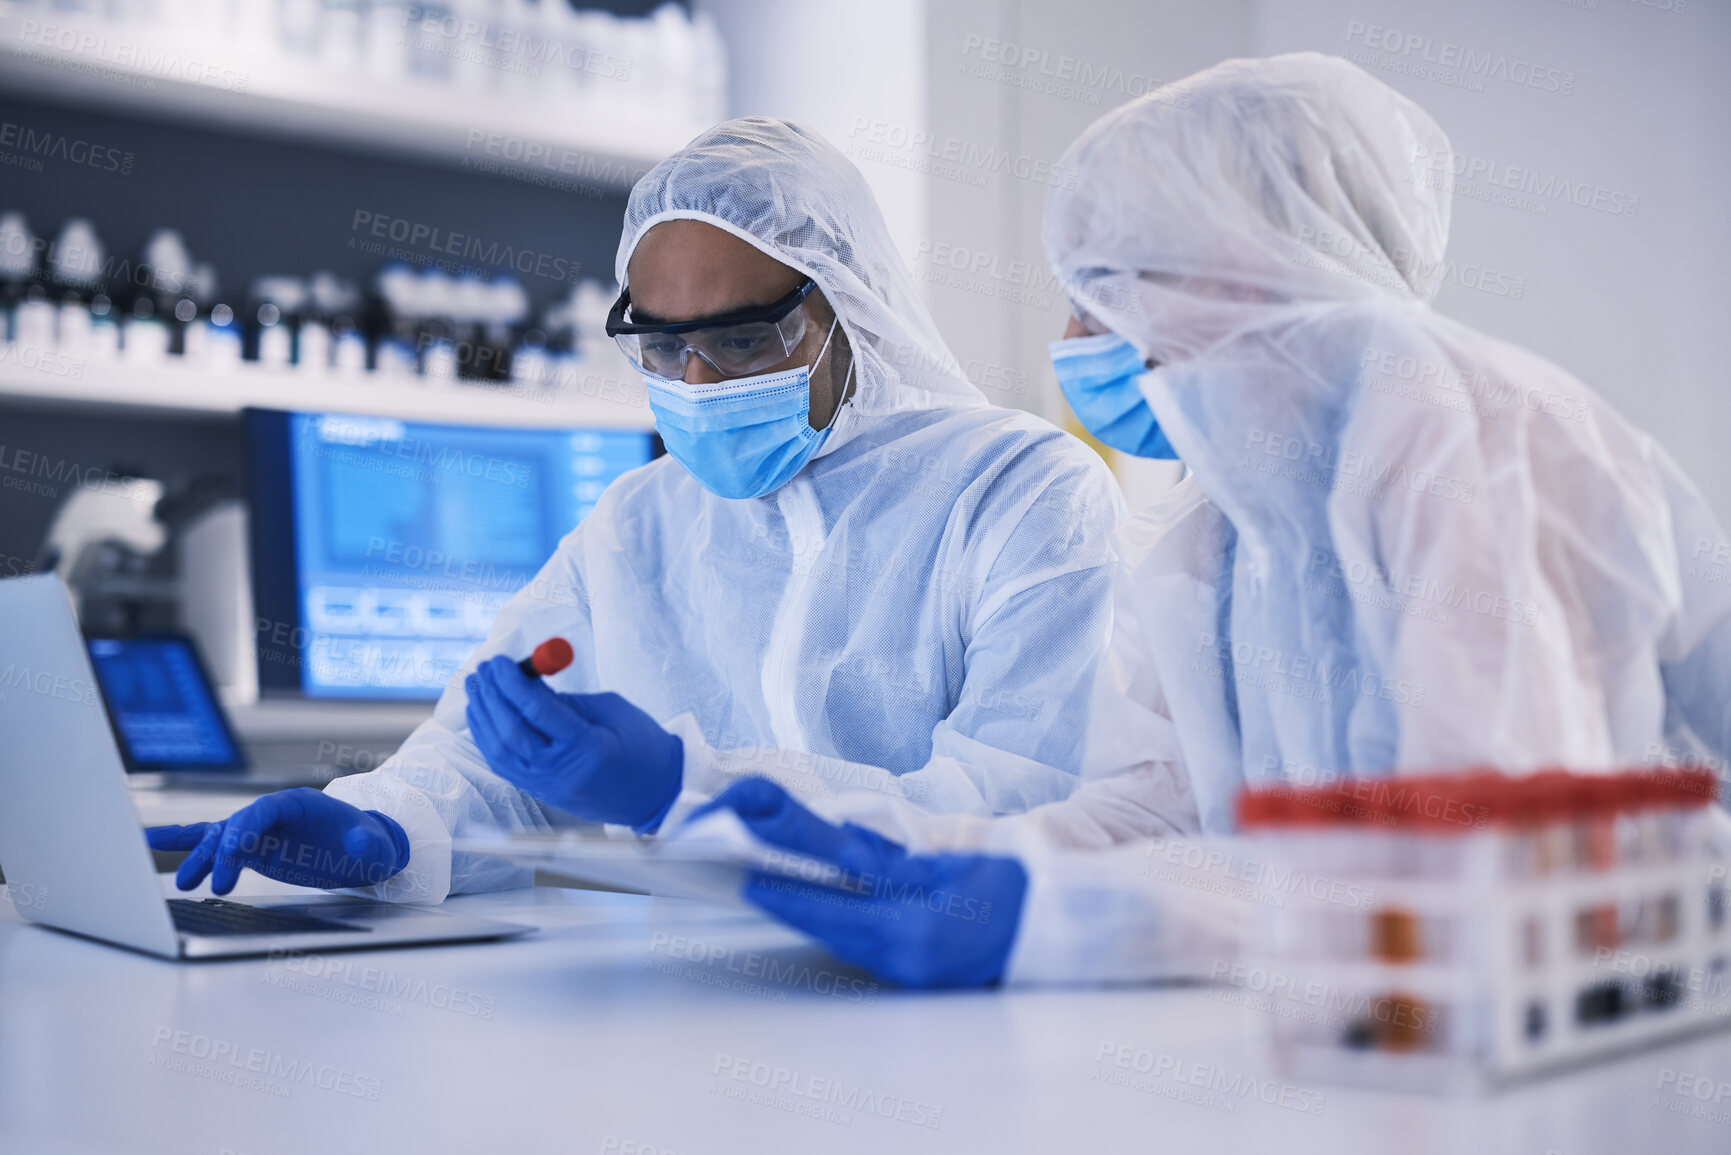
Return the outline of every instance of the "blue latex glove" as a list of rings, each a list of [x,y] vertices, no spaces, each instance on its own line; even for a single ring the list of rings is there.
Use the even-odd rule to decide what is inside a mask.
[[[209,874],[213,893],[223,895],[232,891],[243,867],[294,885],[329,888],[359,887],[383,882],[403,870],[410,858],[409,838],[397,822],[377,811],[364,811],[315,789],[295,788],[266,795],[221,822],[148,828],[144,833],[152,850],[191,850],[176,874],[178,888],[193,890]]]
[[[1024,868],[1015,859],[975,854],[910,855],[902,846],[853,823],[834,827],[798,804],[783,788],[764,778],[749,778],[736,783],[692,815],[692,819],[719,808],[733,809],[752,832],[769,844],[837,867],[843,890],[755,873],[743,889],[746,900],[818,940],[837,957],[907,988],[983,986],[1000,980],[1013,945],[1028,881]]]
[[[468,726],[476,744],[494,772],[540,801],[587,820],[628,825],[643,834],[657,829],[679,794],[683,777],[683,743],[659,726],[650,716],[615,693],[569,694],[556,692],[539,679],[531,679],[510,659],[499,655],[480,665],[466,680]]]

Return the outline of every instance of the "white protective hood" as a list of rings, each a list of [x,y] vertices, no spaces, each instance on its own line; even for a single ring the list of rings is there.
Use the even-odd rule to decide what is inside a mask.
[[[854,350],[856,383],[852,406],[862,417],[943,406],[985,406],[985,397],[969,382],[936,327],[892,241],[875,200],[858,169],[816,132],[789,121],[755,117],[729,120],[703,133],[645,175],[632,190],[615,267],[616,279],[624,286],[630,257],[647,229],[668,219],[698,219],[739,237],[773,258],[812,277],[836,312]]]
[[[1203,829],[1226,830],[1240,783],[1493,765],[1516,771],[1556,764],[1587,770],[1731,748],[1731,547],[1706,503],[1660,446],[1557,364],[1433,313],[1428,300],[1457,269],[1444,255],[1449,223],[1449,140],[1414,103],[1341,59],[1311,53],[1225,63],[1112,111],[1087,130],[1063,158],[1079,180],[1050,194],[1044,236],[1053,267],[1079,304],[1159,363],[1139,385],[1192,475],[1178,491],[1125,526],[1115,657],[1127,715],[1155,710],[1178,727]]]

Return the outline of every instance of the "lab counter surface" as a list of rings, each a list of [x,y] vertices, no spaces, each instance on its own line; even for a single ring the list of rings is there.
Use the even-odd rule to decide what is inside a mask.
[[[385,1151],[642,1153],[901,1152],[1460,1152],[1536,1154],[1731,1151],[1731,1035],[1713,1034],[1493,1094],[1453,1098],[1352,1090],[1274,1074],[1264,1049],[1265,1012],[1233,998],[1231,988],[1165,987],[912,994],[881,987],[751,913],[677,900],[547,887],[451,898],[450,907],[540,928],[536,935],[500,943],[179,965],[23,924],[10,901],[0,904],[0,1152],[29,1155],[83,1152],[267,1155]],[[292,889],[249,873],[237,894],[282,894]],[[207,804],[167,795],[155,801],[194,811]]]

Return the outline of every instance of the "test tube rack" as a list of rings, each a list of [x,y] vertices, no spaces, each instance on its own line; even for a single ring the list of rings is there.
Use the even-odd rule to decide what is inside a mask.
[[[1484,769],[1454,774],[1340,780],[1316,789],[1279,785],[1246,790],[1239,799],[1239,826],[1273,861],[1346,886],[1313,888],[1263,912],[1251,956],[1269,990],[1275,1064],[1307,1078],[1382,1088],[1453,1092],[1493,1087],[1731,1023],[1731,935],[1726,872],[1731,816],[1714,804],[1717,780],[1704,770],[1640,769],[1621,773],[1578,774],[1555,770],[1515,777]],[[1328,894],[1356,896],[1351,906],[1329,901]]]

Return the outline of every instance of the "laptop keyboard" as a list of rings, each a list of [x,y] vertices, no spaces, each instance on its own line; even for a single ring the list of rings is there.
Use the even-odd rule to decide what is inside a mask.
[[[169,899],[168,904],[176,929],[182,933],[199,936],[270,935],[285,934],[371,931],[371,927],[337,922],[295,912],[278,910],[218,899]]]

